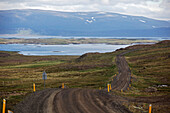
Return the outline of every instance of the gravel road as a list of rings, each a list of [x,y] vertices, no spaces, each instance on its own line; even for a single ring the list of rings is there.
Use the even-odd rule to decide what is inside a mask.
[[[57,89],[52,88],[54,89],[48,89],[41,91],[39,91],[34,94],[32,94],[28,97],[22,102],[17,105],[14,111],[16,113],[130,113],[130,111],[122,105],[121,104],[117,99],[114,99],[114,97],[108,94],[105,90],[85,89],[70,89],[72,88],[64,89]]]
[[[116,99],[115,95],[111,95],[106,91],[108,90],[85,89],[76,89],[68,88],[62,89],[58,88],[54,88],[52,89],[47,89],[40,91],[38,91],[32,94],[25,99],[21,103],[17,104],[14,110],[15,113],[130,113],[130,111],[124,106],[120,103],[118,99]],[[121,54],[116,57],[116,62],[118,67],[119,73],[115,79],[112,83],[112,88],[118,90],[122,90],[120,89],[126,90],[130,82],[130,70],[126,61],[124,57],[122,55],[124,54]]]
[[[129,86],[131,78],[131,72],[127,62],[125,59],[125,57],[123,56],[125,53],[126,52],[122,53],[116,56],[116,63],[118,68],[119,74],[115,77],[114,78],[112,84],[111,82],[112,88],[112,89],[119,90],[127,90],[127,89]]]

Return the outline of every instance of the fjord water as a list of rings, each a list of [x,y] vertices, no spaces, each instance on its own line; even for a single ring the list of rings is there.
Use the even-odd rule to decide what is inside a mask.
[[[0,51],[17,51],[20,53],[18,54],[29,55],[35,55],[39,56],[50,55],[81,55],[85,53],[94,52],[98,52],[102,53],[115,51],[116,49],[123,48],[128,46],[130,45],[117,45],[99,44],[78,44],[60,45],[49,45],[31,44],[0,44]]]

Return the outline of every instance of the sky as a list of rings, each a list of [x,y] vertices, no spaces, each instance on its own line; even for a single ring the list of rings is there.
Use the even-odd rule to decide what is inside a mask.
[[[125,14],[137,16],[143,16],[156,19],[163,20],[170,20],[170,0],[0,0],[0,10],[19,9],[32,9],[51,10],[59,11],[74,12],[90,12],[94,11],[111,12]]]

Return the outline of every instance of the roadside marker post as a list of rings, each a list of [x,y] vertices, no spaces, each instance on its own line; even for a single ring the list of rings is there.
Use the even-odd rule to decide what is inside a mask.
[[[62,87],[64,90],[64,83],[62,83]]]
[[[6,104],[6,100],[4,98],[3,101],[3,106],[2,113],[5,113]]]
[[[107,84],[108,90],[109,93],[110,91],[110,86],[111,85]]]
[[[45,80],[47,79],[47,75],[45,71],[44,70],[42,77],[44,81],[44,90],[45,88]]]
[[[151,113],[152,109],[152,105],[150,103],[149,108],[149,113]]]
[[[121,89],[121,92],[123,92],[123,89]]]
[[[33,91],[35,92],[36,91],[35,87],[35,83],[33,83]]]

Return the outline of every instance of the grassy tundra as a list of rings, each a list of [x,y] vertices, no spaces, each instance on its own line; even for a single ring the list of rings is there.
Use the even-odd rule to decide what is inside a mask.
[[[85,54],[79,57],[80,56],[29,56],[19,55],[18,53],[14,52],[7,52],[1,51],[0,54],[0,96],[1,100],[6,97],[8,104],[8,108],[12,108],[15,104],[22,100],[24,96],[32,92],[32,84],[35,83],[36,85],[36,90],[42,90],[44,86],[43,84],[42,75],[43,71],[45,70],[47,74],[46,87],[47,88],[55,88],[61,86],[62,83],[65,83],[67,87],[74,88],[74,87],[85,88],[97,88],[102,87],[104,89],[105,85],[116,72],[116,66],[114,62],[114,59],[117,53],[91,53]]]
[[[132,73],[132,86],[130,90],[122,93],[118,92],[115,92],[118,94],[126,97],[129,98],[135,97],[135,99],[131,99],[134,101],[129,100],[127,104],[126,102],[125,104],[129,109],[135,113],[148,112],[148,108],[149,104],[152,104],[154,113],[167,113],[167,111],[170,111],[170,59],[170,42],[168,39],[167,41],[163,41],[153,45],[139,45],[128,47],[125,49],[121,51],[123,51],[136,50],[129,53],[125,54],[125,57],[128,62],[129,65]]]
[[[122,93],[115,91],[113,91],[117,94],[124,96],[128,98],[134,97],[138,98],[145,97],[160,96],[169,95],[170,91],[170,81],[169,73],[170,65],[170,41],[164,41],[154,45],[138,45],[125,48],[114,52],[106,53],[88,53],[81,56],[28,56],[20,55],[16,52],[7,52],[1,51],[0,54],[0,99],[7,98],[7,108],[12,109],[14,105],[23,99],[27,95],[32,92],[32,84],[35,83],[36,85],[36,90],[42,90],[44,86],[43,85],[42,74],[44,70],[47,72],[46,88],[55,88],[61,86],[62,83],[65,83],[67,87],[73,88],[77,87],[82,88],[93,88],[97,89],[100,87],[105,88],[106,84],[111,81],[112,76],[118,72],[116,67],[115,60],[116,55],[122,52],[131,50],[135,50],[125,55],[131,69],[132,73],[132,86],[130,90]],[[156,112],[160,113],[160,110],[164,108],[165,112],[168,108],[166,104],[164,106],[162,105],[158,108],[154,108]],[[140,112],[140,110],[129,108],[134,112]],[[147,102],[144,111],[149,107]],[[150,89],[157,89],[154,91],[150,91]],[[166,87],[162,87],[162,85],[166,85]],[[2,104],[0,104],[0,108],[2,108]],[[158,106],[154,105],[156,107]]]

